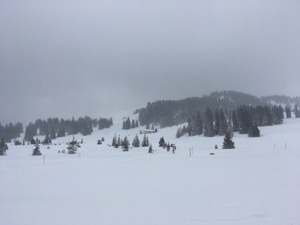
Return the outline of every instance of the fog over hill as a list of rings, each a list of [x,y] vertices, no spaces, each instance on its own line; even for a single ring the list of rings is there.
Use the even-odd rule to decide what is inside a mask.
[[[192,0],[182,1],[176,0],[170,1],[100,0],[83,0],[39,1],[35,0],[17,1],[2,0],[0,4],[0,81],[1,123],[7,123],[11,121],[29,122],[39,118],[57,117],[62,118],[78,117],[88,115],[94,118],[99,116],[108,117],[142,107],[145,103],[160,100],[176,100],[194,96],[201,96],[216,90],[234,90],[248,93],[258,96],[267,96],[273,94],[299,96],[300,46],[300,5],[299,1],[289,0],[263,0],[240,1],[234,0],[218,1]]]

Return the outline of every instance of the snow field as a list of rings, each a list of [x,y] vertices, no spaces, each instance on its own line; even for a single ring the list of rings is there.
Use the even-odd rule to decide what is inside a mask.
[[[155,150],[153,154],[147,154],[148,148],[131,149],[127,152],[109,147],[114,134],[119,135],[123,138],[126,134],[131,142],[135,135],[141,128],[125,131],[119,130],[121,126],[117,124],[109,129],[95,132],[90,136],[83,137],[84,143],[76,155],[57,153],[66,147],[65,145],[52,145],[49,149],[41,145],[42,156],[31,156],[33,146],[10,146],[6,156],[0,158],[0,199],[1,225],[64,225],[68,224],[77,225],[87,224],[92,225],[146,225],[150,224],[163,225],[183,224],[192,225],[251,225],[255,224],[274,225],[299,225],[300,193],[300,142],[299,137],[300,119],[289,119],[283,125],[260,128],[262,137],[258,138],[249,138],[244,135],[235,134],[233,140],[236,146],[235,150],[221,150],[223,137],[189,137],[175,138],[177,127],[172,127],[159,130],[158,133],[147,135]],[[167,142],[175,143],[177,147],[176,155],[158,147],[159,137],[164,137]],[[54,143],[71,141],[72,136],[54,140]],[[101,145],[95,145],[103,136],[106,141]],[[189,155],[189,149],[193,149],[193,155]],[[220,149],[213,149],[216,143]],[[82,137],[78,135],[76,139],[80,141]],[[141,141],[144,135],[139,135]],[[209,155],[212,151],[216,155]]]

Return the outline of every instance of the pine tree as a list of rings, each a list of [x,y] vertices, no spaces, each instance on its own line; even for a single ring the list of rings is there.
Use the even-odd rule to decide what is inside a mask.
[[[220,110],[216,109],[215,114],[215,118],[214,129],[215,135],[219,135],[220,126],[220,122],[219,111]]]
[[[32,156],[33,154],[33,156],[37,156],[41,155],[40,149],[38,144],[37,143],[34,149],[33,150]]]
[[[0,144],[0,155],[2,156],[6,154],[6,150],[8,150],[8,147],[6,143],[5,142],[4,138],[2,137]]]
[[[145,133],[143,140],[142,141],[142,147],[148,147],[149,145],[149,141],[147,136],[146,135]]]
[[[116,134],[115,134],[112,141],[112,146],[118,148],[118,146]]]
[[[150,145],[148,151],[148,153],[153,153],[153,150],[152,145]]]
[[[232,138],[229,132],[228,131],[225,135],[223,145],[223,149],[231,149],[235,148],[234,143],[232,140]]]
[[[51,139],[55,139],[56,137],[56,132],[54,127],[52,126],[50,130],[50,137]]]
[[[286,116],[286,118],[291,118],[292,117],[291,114],[291,110],[287,105],[285,108]]]
[[[47,144],[51,144],[51,137],[50,139],[49,135],[46,135],[44,140],[43,143],[44,144],[49,145]]]
[[[300,111],[297,105],[295,105],[294,110],[295,118],[300,118]]]
[[[235,112],[233,112],[232,115],[232,126],[233,132],[235,132],[239,131],[239,127],[237,117]]]
[[[248,136],[251,137],[260,137],[260,131],[257,126],[253,125],[251,125],[249,129]]]
[[[219,128],[218,135],[222,136],[225,135],[226,131],[228,130],[228,126],[225,116],[224,111],[221,109],[219,112],[219,119],[220,123]]]
[[[161,137],[159,141],[159,147],[164,147],[166,143],[165,142],[164,137]]]
[[[213,114],[210,108],[207,108],[205,112],[205,119],[204,132],[204,136],[209,137],[213,137],[215,133],[214,131],[214,127],[213,122],[214,124]]]
[[[128,136],[125,136],[123,141],[122,142],[123,151],[129,151],[129,141],[127,137]]]
[[[60,126],[57,133],[57,137],[65,137],[65,128],[62,126]]]
[[[203,127],[201,115],[199,111],[197,111],[195,119],[195,131],[196,135],[201,135],[203,132]]]
[[[136,135],[132,142],[132,146],[135,147],[140,147],[140,141],[138,135]]]

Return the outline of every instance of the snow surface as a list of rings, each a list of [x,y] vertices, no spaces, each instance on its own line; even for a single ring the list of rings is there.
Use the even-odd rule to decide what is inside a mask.
[[[153,154],[148,154],[148,148],[131,149],[127,152],[109,147],[115,133],[123,138],[126,134],[131,141],[142,127],[127,131],[120,130],[122,121],[108,129],[94,132],[91,136],[83,137],[84,143],[76,155],[57,153],[66,148],[65,142],[73,140],[71,136],[54,140],[49,150],[46,146],[41,146],[42,156],[31,156],[34,146],[10,146],[6,156],[0,158],[0,199],[1,225],[102,225],[220,225],[296,225],[300,224],[300,119],[287,119],[282,126],[260,127],[262,138],[249,138],[244,135],[235,134],[233,140],[236,146],[235,150],[221,150],[223,137],[206,138],[202,136],[175,138],[177,127],[159,129],[158,133],[147,135],[155,150]],[[177,144],[176,155],[157,146],[161,136],[168,142]],[[105,137],[105,142],[101,145],[97,145],[97,140]],[[83,136],[77,135],[76,139],[80,141]],[[214,149],[215,143],[219,146],[219,150]],[[191,148],[194,154],[189,155]],[[142,141],[143,135],[138,135]]]

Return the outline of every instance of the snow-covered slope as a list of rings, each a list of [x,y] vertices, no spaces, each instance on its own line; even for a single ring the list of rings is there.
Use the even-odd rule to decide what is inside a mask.
[[[299,225],[300,193],[300,141],[299,137],[300,119],[286,119],[283,125],[260,128],[262,137],[258,138],[249,138],[244,135],[235,134],[233,140],[236,146],[235,150],[221,150],[223,137],[189,137],[175,138],[177,126],[158,130],[158,133],[147,135],[155,150],[153,154],[147,153],[149,148],[132,148],[127,152],[109,147],[114,135],[127,136],[131,141],[142,127],[126,131],[120,130],[122,121],[118,121],[112,128],[95,132],[90,136],[82,137],[77,134],[76,139],[85,141],[76,155],[57,153],[67,147],[64,143],[72,140],[71,136],[55,140],[48,150],[46,146],[41,146],[42,156],[31,156],[33,146],[10,146],[6,156],[0,158],[0,200],[1,224],[6,225],[87,225],[154,225],[220,225],[251,225],[255,224],[274,225]],[[157,146],[161,136],[168,142],[176,144],[177,148],[175,155]],[[105,137],[105,142],[101,145],[97,145],[97,140]],[[215,143],[219,146],[219,150],[214,149]],[[144,135],[139,135],[141,141]],[[189,156],[192,148],[193,154]]]

